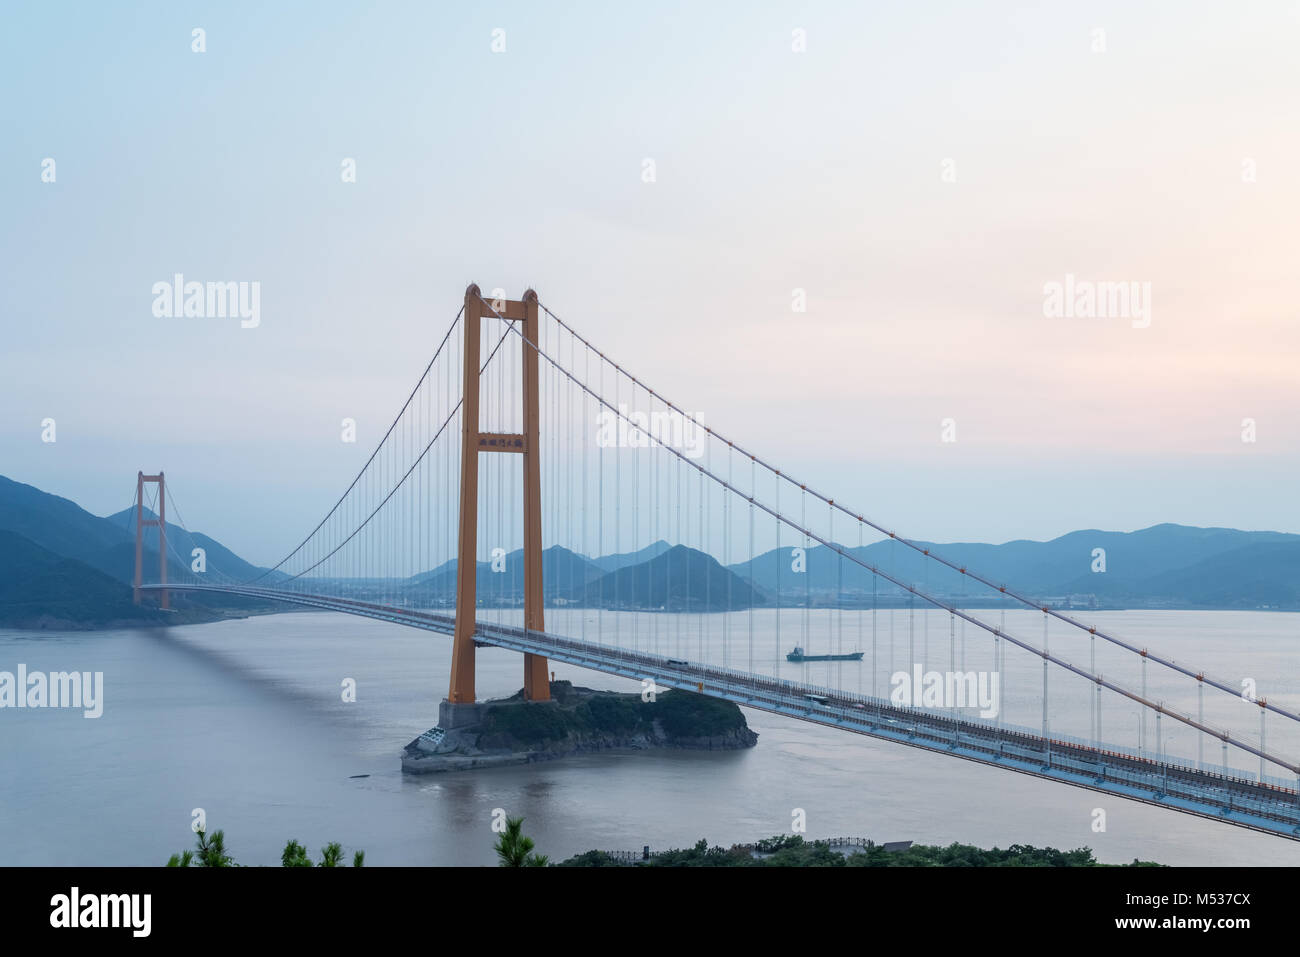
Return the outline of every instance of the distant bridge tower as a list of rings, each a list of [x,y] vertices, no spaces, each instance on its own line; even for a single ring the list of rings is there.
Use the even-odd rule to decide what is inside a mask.
[[[448,700],[452,705],[475,702],[475,654],[478,505],[478,452],[523,454],[524,578],[524,625],[529,630],[544,631],[539,426],[540,412],[538,362],[538,296],[529,288],[521,300],[492,300],[490,311],[483,303],[478,285],[472,284],[466,289],[463,314],[464,358],[463,436],[455,625]],[[522,322],[523,434],[480,433],[480,320],[495,313],[506,320]],[[525,653],[524,670],[524,696],[529,702],[550,700],[546,657]]]
[[[143,548],[143,531],[145,527],[157,526],[159,530],[159,583],[165,586],[167,582],[165,511],[165,483],[164,474],[161,470],[157,475],[145,475],[141,470],[138,474],[137,484],[135,558],[133,597],[135,604],[140,604],[141,598]],[[156,483],[158,487],[157,505],[157,519],[144,519],[144,486],[146,482]],[[161,592],[160,608],[169,609],[169,591],[164,587]]]

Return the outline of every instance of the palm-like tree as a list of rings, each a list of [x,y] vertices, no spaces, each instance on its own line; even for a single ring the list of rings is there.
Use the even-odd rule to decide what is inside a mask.
[[[312,867],[313,864],[304,846],[294,840],[290,840],[282,853],[282,866],[287,867]],[[341,845],[337,842],[331,842],[322,849],[320,867],[335,867],[342,866],[343,851]],[[364,863],[364,851],[359,850],[354,853],[353,860],[353,867],[362,867]]]
[[[501,833],[494,848],[499,860],[500,867],[547,866],[548,856],[531,853],[535,845],[532,839],[522,833],[522,817],[516,818],[507,817],[505,831]]]
[[[188,850],[179,855],[172,855],[166,866],[171,867],[187,867],[191,866],[212,867],[225,867],[238,866],[225,851],[223,830],[216,830],[210,839],[202,829],[197,833],[197,853]]]
[[[178,855],[172,855],[167,863],[167,867],[240,867],[226,851],[223,830],[218,830],[209,838],[202,829],[197,833],[197,849],[193,851],[187,850]],[[282,853],[282,866],[287,867],[312,867],[313,863],[307,853],[306,848],[295,840],[289,840]],[[343,867],[343,849],[339,843],[332,842],[322,849],[321,867]],[[358,849],[353,856],[353,867],[364,867],[364,851]]]

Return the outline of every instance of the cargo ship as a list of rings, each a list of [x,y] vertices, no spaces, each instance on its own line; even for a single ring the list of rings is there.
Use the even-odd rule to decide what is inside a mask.
[[[809,655],[800,647],[796,646],[786,657],[788,661],[793,662],[850,660],[862,660],[864,653],[860,651],[842,654]]]

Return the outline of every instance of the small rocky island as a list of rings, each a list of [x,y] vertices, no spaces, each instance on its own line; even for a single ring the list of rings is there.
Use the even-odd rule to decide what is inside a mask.
[[[753,747],[759,736],[749,728],[740,708],[732,702],[684,691],[659,691],[653,701],[643,701],[639,693],[626,694],[575,687],[568,680],[550,683],[551,702],[525,702],[522,690],[510,698],[470,704],[441,703],[439,726],[417,737],[403,750],[402,770],[411,774],[450,771],[543,761],[594,751],[669,749],[730,750]]]

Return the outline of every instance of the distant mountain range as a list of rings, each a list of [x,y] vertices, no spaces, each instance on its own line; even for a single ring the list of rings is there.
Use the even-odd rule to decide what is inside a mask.
[[[202,547],[208,568],[228,578],[243,580],[254,577],[265,570],[247,562],[219,542],[202,533],[192,533],[168,521],[166,525],[166,538],[169,555],[169,565],[175,565],[178,559],[188,562],[192,556],[194,547]],[[131,565],[128,576],[133,575],[136,508],[132,506],[105,518],[108,522],[125,531],[130,545]],[[159,537],[157,527],[145,527],[144,532],[144,545],[153,551],[155,564]],[[145,520],[156,520],[158,516],[146,507],[144,514]],[[271,573],[266,578],[271,581],[280,576]]]
[[[134,577],[134,507],[104,518],[95,516],[70,501],[0,476],[0,627],[107,627],[112,625],[174,623],[215,620],[230,613],[269,610],[270,604],[234,596],[173,594],[174,612],[166,613],[146,605],[134,606],[130,585]],[[188,559],[196,545],[206,549],[209,566],[231,576],[250,577],[260,571],[208,536],[189,532],[167,523],[168,573],[173,580],[188,572]],[[159,566],[157,527],[146,529],[141,562],[152,580]]]
[[[1045,542],[919,544],[996,582],[1045,602],[1113,607],[1242,608],[1300,609],[1300,534],[1163,524],[1133,532],[1076,531]],[[131,603],[130,585],[134,572],[134,508],[97,518],[68,500],[0,476],[0,627],[104,626],[113,623],[211,620],[228,614],[270,610],[273,604],[229,596],[176,593],[172,615]],[[873,592],[871,572],[825,546],[812,547],[802,557],[786,546],[725,567],[705,552],[661,540],[635,551],[592,558],[555,545],[543,553],[546,604],[668,611],[717,611],[773,604],[779,595],[783,605],[905,601],[905,593],[880,579]],[[850,555],[933,594],[960,601],[991,594],[956,571],[894,541],[844,548]],[[205,549],[209,570],[239,580],[263,572],[211,537],[167,523],[169,578],[185,576],[193,548]],[[518,549],[496,562],[478,562],[477,598],[483,605],[516,606],[523,602],[523,555]],[[410,605],[445,607],[455,602],[456,564],[453,560],[394,584]],[[151,572],[158,567],[158,532],[146,528],[144,564]]]
[[[592,559],[589,560],[603,571],[608,572],[616,571],[626,567],[638,565],[653,560],[669,550],[672,546],[664,540],[659,540],[654,543],[636,551],[616,554]]]
[[[749,581],[724,567],[711,556],[689,547],[677,545],[660,552],[650,559],[634,564],[625,564],[586,584],[585,588],[570,595],[570,600],[602,607],[634,607],[670,611],[723,611],[741,609],[768,603],[768,597],[753,587]]]
[[[756,594],[747,581],[722,567],[716,560],[700,551],[660,540],[637,551],[591,558],[557,545],[545,549],[541,560],[546,604],[567,603],[613,607],[723,610],[729,606],[717,600],[731,587],[736,602],[729,607],[747,607]],[[478,600],[489,605],[518,605],[523,597],[523,549],[517,549],[495,561],[477,562],[476,591]],[[404,596],[416,604],[451,604],[456,596],[457,562],[451,559],[432,571],[411,577]]]
[[[117,623],[156,623],[166,619],[166,613],[152,608],[134,606],[130,588],[82,561],[57,554],[12,531],[0,529],[0,625],[27,628],[57,627],[90,622],[107,626]]]
[[[587,584],[605,574],[598,564],[561,546],[553,546],[543,551],[542,571],[546,599],[550,602],[557,598],[567,599],[583,590]],[[479,600],[490,603],[513,604],[523,599],[523,549],[518,549],[500,558],[498,562],[476,562],[476,587]],[[451,559],[433,571],[412,577],[405,589],[405,598],[419,604],[448,604],[455,600],[457,577],[457,562]]]
[[[1128,533],[1089,530],[1072,532],[1046,542],[1017,540],[1000,545],[920,542],[916,543],[991,580],[1040,599],[1092,595],[1100,605],[1130,604],[1187,607],[1300,607],[1300,535],[1164,524]],[[790,547],[765,552],[749,561],[729,566],[736,574],[751,578],[756,587],[794,601],[804,594],[871,594],[873,576],[867,569],[822,545],[806,551],[806,573],[793,572],[796,556]],[[951,597],[989,595],[989,588],[975,588],[967,577],[893,540],[843,549],[851,555],[925,591]],[[877,585],[878,595],[898,595],[899,589],[881,580]]]
[[[569,595],[586,583],[618,569],[641,564],[662,554],[672,548],[667,542],[660,540],[637,551],[594,558],[589,558],[558,545],[544,550],[543,575],[549,596],[554,588],[556,594]],[[438,596],[454,595],[457,564],[456,559],[451,559],[432,570],[412,576],[413,591],[427,590]],[[505,580],[492,582],[491,590],[522,590],[522,549],[517,549],[503,557]],[[479,576],[495,574],[491,562],[479,562]]]

